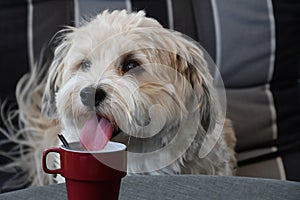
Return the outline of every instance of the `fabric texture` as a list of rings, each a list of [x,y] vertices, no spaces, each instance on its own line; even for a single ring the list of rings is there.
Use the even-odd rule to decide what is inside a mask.
[[[16,107],[15,92],[15,88],[18,80],[29,70],[30,66],[40,61],[40,57],[43,55],[44,60],[41,61],[43,62],[51,60],[55,43],[52,39],[55,33],[62,29],[64,25],[72,25],[74,21],[74,11],[73,0],[60,1],[60,0],[45,1],[41,0],[11,0],[7,1],[0,1],[0,80],[0,106],[5,112],[11,107]],[[14,173],[12,169],[12,173],[8,173],[0,172],[0,189],[5,182],[5,181],[13,177]],[[1,141],[5,138],[0,131],[0,150],[7,151],[14,147],[13,143],[3,145]],[[0,155],[0,166],[11,161],[4,156]],[[5,128],[3,123],[0,119],[0,128]],[[0,191],[0,193],[7,190]]]
[[[245,199],[286,200],[294,200],[299,199],[300,193],[300,184],[296,182],[283,181],[267,179],[241,178],[237,177],[195,176],[187,176],[182,175],[178,176],[126,176],[122,181],[119,197],[120,200],[139,200],[146,199],[183,200],[208,199],[212,200],[217,199]],[[49,200],[58,199],[62,200],[67,199],[66,188],[65,184],[47,186],[32,188],[24,190],[21,190],[0,195],[0,199],[5,200]]]

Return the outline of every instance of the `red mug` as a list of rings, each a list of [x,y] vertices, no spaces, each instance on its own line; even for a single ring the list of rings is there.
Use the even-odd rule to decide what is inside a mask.
[[[46,149],[43,153],[43,169],[46,173],[53,174],[59,174],[65,177],[67,190],[68,200],[82,200],[86,199],[91,200],[111,200],[118,199],[121,180],[126,174],[127,159],[126,152],[126,147],[124,144],[113,142],[109,142],[103,150],[97,151],[88,151],[80,149],[80,143],[70,143],[70,149],[63,147]],[[52,152],[60,154],[60,168],[56,169],[48,169],[46,160],[47,156],[50,152]]]

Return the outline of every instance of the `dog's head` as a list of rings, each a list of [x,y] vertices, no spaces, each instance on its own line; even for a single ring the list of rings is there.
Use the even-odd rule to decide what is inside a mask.
[[[115,11],[111,13],[105,11],[90,22],[85,24],[78,28],[70,28],[70,32],[66,33],[55,52],[55,57],[52,63],[44,93],[42,111],[45,116],[59,119],[63,128],[67,129],[74,128],[79,132],[94,112],[100,118],[105,118],[113,124],[115,133],[124,132],[136,137],[151,137],[158,133],[164,133],[179,127],[181,122],[193,116],[197,122],[197,128],[206,131],[215,124],[218,113],[213,86],[213,81],[208,69],[206,59],[203,52],[199,46],[179,33],[164,29],[158,22],[153,19],[145,17],[144,12],[133,13],[129,14],[125,11]]]

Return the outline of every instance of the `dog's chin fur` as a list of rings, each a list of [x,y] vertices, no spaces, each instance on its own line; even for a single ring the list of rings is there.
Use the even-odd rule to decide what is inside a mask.
[[[23,138],[7,135],[10,139],[28,147],[29,151],[25,153],[21,159],[15,159],[11,166],[16,167],[21,166],[24,171],[29,172],[26,178],[34,185],[48,184],[53,182],[53,177],[43,174],[40,164],[41,153],[44,149],[58,145],[57,136],[59,131],[63,133],[69,141],[78,141],[80,132],[85,122],[95,113],[81,102],[80,91],[87,86],[101,87],[107,94],[104,100],[93,109],[99,116],[104,117],[113,123],[119,133],[113,140],[127,143],[129,152],[146,153],[155,151],[168,145],[176,135],[181,136],[182,144],[189,143],[188,148],[183,148],[180,156],[171,163],[156,169],[154,164],[147,161],[141,162],[129,159],[128,168],[131,173],[144,171],[144,174],[194,174],[233,175],[235,166],[234,150],[235,138],[229,120],[225,119],[223,132],[205,157],[199,155],[201,148],[210,148],[205,139],[208,134],[215,135],[213,131],[217,124],[222,123],[224,113],[221,113],[216,93],[203,51],[194,43],[184,37],[179,33],[164,29],[158,22],[153,19],[145,17],[144,12],[128,13],[124,11],[105,12],[78,28],[69,27],[64,33],[60,43],[56,49],[54,59],[46,77],[41,76],[38,66],[34,67],[29,75],[22,78],[18,84],[17,91],[20,119],[23,125],[23,129],[19,131]],[[138,66],[128,71],[123,69],[124,63],[133,60],[137,62]],[[173,156],[174,152],[163,151],[159,156],[158,160],[167,159]],[[82,65],[82,60],[89,60],[90,67],[86,67]],[[39,79],[33,78],[38,75]]]

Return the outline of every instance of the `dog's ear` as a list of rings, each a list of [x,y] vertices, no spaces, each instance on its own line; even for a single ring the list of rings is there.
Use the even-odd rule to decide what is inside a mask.
[[[59,90],[62,82],[62,77],[64,69],[64,64],[65,58],[69,50],[71,45],[71,41],[70,37],[68,38],[65,36],[62,41],[60,45],[58,45],[56,49],[54,54],[54,58],[52,62],[49,70],[47,79],[42,100],[42,115],[45,117],[52,119],[57,118],[56,94]]]
[[[181,67],[177,69],[183,74],[195,92],[198,96],[197,97],[199,102],[197,108],[200,113],[200,123],[203,129],[207,132],[212,131],[216,124],[219,112],[218,109],[218,105],[216,95],[216,90],[214,86],[213,78],[210,72],[208,67],[208,63],[205,57],[204,58],[204,53],[198,46],[191,42],[185,41],[186,48],[184,52],[176,56],[176,61]]]
[[[193,64],[189,63],[187,68],[185,71],[186,76],[195,92],[195,94],[199,94],[198,98],[199,102],[198,104],[198,108],[200,112],[201,124],[203,128],[206,131],[210,131],[207,129],[213,128],[216,122],[217,111],[216,109],[217,105],[213,105],[216,103],[215,94],[215,90],[212,84],[213,84],[212,78],[207,70],[203,71],[199,71]],[[202,73],[205,72],[205,74]]]
[[[59,65],[51,67],[49,73],[42,100],[42,115],[48,118],[56,118],[57,116],[57,110],[55,98],[57,91],[58,93],[60,83],[61,81],[61,76],[58,71],[62,71],[63,65],[63,63],[60,63]]]

